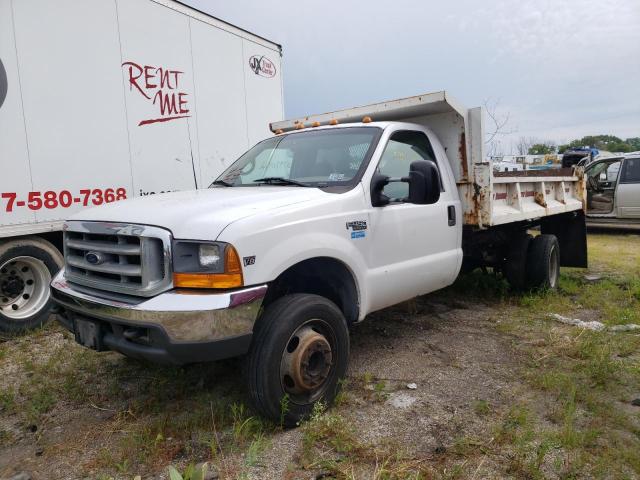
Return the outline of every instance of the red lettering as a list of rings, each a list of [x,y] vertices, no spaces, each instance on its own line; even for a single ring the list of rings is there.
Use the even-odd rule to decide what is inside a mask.
[[[183,114],[188,113],[189,113],[189,109],[185,108],[183,108],[183,104],[185,107],[187,104],[187,100],[185,97],[189,94],[185,93],[182,92],[178,94],[178,99],[179,113]]]
[[[160,87],[161,89],[166,87],[167,88],[171,89],[169,78],[169,74],[170,72],[161,68],[157,68],[160,74],[161,81],[160,83]]]
[[[149,71],[155,70],[157,73],[157,69],[151,66],[145,66],[144,68],[145,84],[145,88],[149,89],[152,88],[156,88],[158,84],[153,84],[149,82],[149,80],[155,78],[155,74],[150,74]]]
[[[153,99],[154,106],[159,99],[160,111],[161,115],[166,115],[175,114],[179,113],[176,107],[176,102],[175,93],[170,94],[164,94],[162,90],[159,90],[155,95]]]
[[[124,62],[121,66],[128,66],[128,68],[130,91],[134,86],[146,99],[151,99],[151,97],[147,96],[143,89],[138,85],[137,80],[142,76],[144,69],[139,65],[133,62]],[[134,77],[134,67],[137,71],[137,73]]]
[[[184,73],[182,71],[178,71],[172,70],[171,72],[174,76],[175,85],[174,88],[176,88],[178,87],[179,79],[178,81],[179,74],[180,74]]]

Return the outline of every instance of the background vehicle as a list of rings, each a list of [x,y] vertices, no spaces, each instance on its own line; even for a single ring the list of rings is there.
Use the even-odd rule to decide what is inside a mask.
[[[62,264],[62,219],[83,208],[132,197],[170,191],[205,187],[246,148],[270,134],[266,122],[282,116],[281,46],[171,0],[74,0],[65,2],[0,0],[0,315],[0,331],[16,331],[42,324],[48,317],[50,279]]]
[[[598,149],[590,147],[577,147],[566,150],[562,155],[562,168],[568,168],[578,164],[582,165],[590,163],[593,159],[595,157],[600,153]]]
[[[603,228],[608,227],[619,228],[640,229],[640,152],[634,152],[623,156],[615,156],[596,160],[587,166],[585,170],[587,181],[587,222],[589,226]]]
[[[60,321],[75,333],[78,343],[97,350],[113,350],[135,357],[174,363],[204,361],[246,354],[248,392],[260,413],[291,425],[309,413],[317,399],[332,400],[347,366],[349,351],[348,326],[377,310],[450,285],[456,279],[464,260],[466,267],[487,266],[502,271],[515,288],[555,288],[560,265],[586,267],[586,238],[583,213],[584,187],[581,169],[496,173],[483,153],[482,109],[465,109],[442,92],[271,124],[277,135],[256,145],[218,177],[211,189],[143,198],[80,212],[65,224],[65,267],[52,282],[52,295],[61,308]],[[542,234],[532,239],[526,229],[539,224]]]

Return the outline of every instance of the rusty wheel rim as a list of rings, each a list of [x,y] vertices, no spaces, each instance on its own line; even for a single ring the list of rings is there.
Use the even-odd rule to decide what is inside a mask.
[[[331,345],[336,343],[331,330],[325,322],[319,319],[313,319],[300,326],[290,337],[283,351],[280,369],[280,377],[283,390],[287,393],[292,401],[296,403],[310,403],[320,398],[325,391],[334,366],[334,350]]]

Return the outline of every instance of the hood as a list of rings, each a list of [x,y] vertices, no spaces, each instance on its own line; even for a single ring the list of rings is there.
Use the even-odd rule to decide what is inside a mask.
[[[252,187],[223,187],[191,191],[173,192],[139,197],[84,210],[72,216],[69,220],[119,222],[159,226],[170,230],[175,238],[215,240],[225,227],[237,220],[282,207],[312,200],[331,195],[316,188],[265,185]]]

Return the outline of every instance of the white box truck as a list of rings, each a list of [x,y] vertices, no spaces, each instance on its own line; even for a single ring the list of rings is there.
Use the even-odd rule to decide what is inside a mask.
[[[156,193],[206,187],[246,149],[269,134],[268,122],[283,117],[281,46],[172,0],[0,0],[0,331],[18,331],[41,324],[47,319],[50,303],[48,284],[62,263],[62,220],[83,208]]]
[[[331,401],[346,370],[349,354],[349,326],[377,310],[450,285],[463,267],[489,267],[502,272],[516,288],[556,288],[560,266],[587,266],[584,212],[585,190],[582,169],[495,173],[483,154],[482,109],[466,109],[442,92],[428,94],[272,124],[275,135],[257,144],[230,166],[207,190],[169,193],[81,211],[65,223],[65,267],[52,281],[52,296],[61,308],[59,320],[74,333],[77,343],[96,350],[113,350],[137,358],[181,364],[245,355],[248,392],[259,412],[291,425],[310,413],[316,400]],[[542,233],[534,238],[526,230],[539,225]]]

